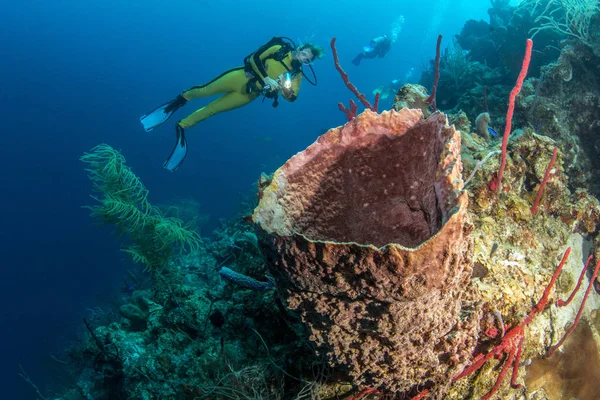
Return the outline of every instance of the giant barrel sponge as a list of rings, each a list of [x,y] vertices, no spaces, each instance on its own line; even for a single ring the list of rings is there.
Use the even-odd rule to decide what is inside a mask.
[[[305,150],[295,155],[276,171],[269,185],[263,190],[252,218],[258,229],[260,244],[273,275],[290,308],[299,311],[310,332],[310,337],[338,370],[343,371],[358,385],[366,385],[394,392],[402,392],[435,385],[438,392],[448,386],[451,378],[469,364],[476,341],[478,326],[477,311],[468,308],[467,290],[472,270],[472,241],[469,236],[472,227],[467,216],[467,194],[463,187],[460,156],[460,133],[447,124],[447,116],[437,111],[424,121],[421,110],[403,109],[379,114],[367,110],[341,127],[331,129]]]

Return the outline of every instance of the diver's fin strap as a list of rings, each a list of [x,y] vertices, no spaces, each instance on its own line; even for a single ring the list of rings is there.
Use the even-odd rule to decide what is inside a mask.
[[[165,109],[166,114],[167,113],[171,113],[171,114],[176,111],[188,102],[187,101],[180,93]]]
[[[188,149],[187,148],[187,143],[185,137],[184,130],[178,123],[176,129],[176,142],[175,146],[171,152],[169,156],[163,165],[164,168],[172,172],[176,171],[186,158]]]

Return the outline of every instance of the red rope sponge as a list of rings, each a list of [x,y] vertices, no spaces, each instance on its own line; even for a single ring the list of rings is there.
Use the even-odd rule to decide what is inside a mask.
[[[521,70],[515,86],[512,90],[509,97],[509,103],[506,118],[506,124],[502,144],[502,155],[500,168],[497,174],[489,184],[490,189],[494,190],[498,190],[501,185],[502,176],[506,165],[506,159],[508,139],[511,133],[512,121],[516,96],[521,92],[522,85],[527,73],[530,62],[533,43],[531,39],[527,39],[526,48]]]
[[[371,105],[364,94],[359,92],[355,85],[350,82],[348,75],[343,69],[340,64],[337,50],[335,46],[336,38],[334,37],[331,41],[331,47],[335,66],[345,84],[348,88],[360,101],[367,109],[376,112],[378,111],[379,93],[375,95],[374,105]],[[340,101],[338,104],[338,108],[345,113],[348,121],[357,116],[357,107],[353,100],[350,100],[350,108],[346,108]]]
[[[542,194],[546,184],[549,178],[552,168],[557,156],[557,147],[555,146],[553,151],[553,155],[551,159],[545,172],[545,174],[538,191],[536,198],[532,207],[531,208],[531,214],[533,215],[537,211]]]
[[[426,99],[426,103],[427,103],[433,106],[433,110],[435,113],[436,109],[436,91],[439,79],[440,53],[440,48],[442,39],[442,35],[439,35],[437,40],[436,51],[435,65],[434,78],[434,83],[432,89],[431,95]]]

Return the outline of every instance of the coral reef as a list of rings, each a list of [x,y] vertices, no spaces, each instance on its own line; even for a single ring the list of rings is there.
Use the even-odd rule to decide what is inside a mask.
[[[517,97],[515,107],[515,122],[517,126],[533,128],[537,133],[559,140],[567,162],[566,170],[572,178],[570,184],[576,188],[585,188],[599,194],[600,148],[599,140],[600,124],[600,83],[598,79],[600,75],[600,13],[597,2],[549,1],[543,4],[533,0],[522,1],[518,6],[511,6],[506,0],[493,1],[489,12],[491,21],[468,21],[440,59],[440,78],[437,91],[438,106],[450,115],[464,112],[471,121],[485,111],[490,115],[489,126],[496,127],[504,126],[505,105],[508,89],[514,82],[519,70],[522,51],[521,45],[528,37],[535,36],[535,51],[521,95]],[[423,72],[420,83],[430,88],[434,77],[434,60],[430,68]]]
[[[596,193],[600,193],[600,136],[600,58],[595,56],[588,47],[576,43],[565,45],[561,50],[559,59],[543,67],[541,76],[538,80],[532,79],[523,89],[524,97],[518,106],[522,111],[521,115],[527,118],[520,124],[535,127],[536,132],[555,139],[565,154],[566,162],[566,170],[572,178],[572,186],[588,188]]]
[[[457,399],[482,398],[494,390],[500,398],[542,396],[567,389],[528,381],[514,390],[509,383],[524,382],[525,368],[518,369],[505,383],[502,378],[510,366],[545,356],[579,315],[598,338],[600,297],[592,291],[584,308],[578,313],[589,277],[581,273],[581,261],[593,246],[597,258],[600,203],[584,189],[570,190],[562,151],[557,150],[554,166],[548,169],[556,142],[528,128],[514,132],[509,141],[502,192],[491,191],[487,184],[499,168],[498,141],[489,142],[469,130],[472,125],[464,113],[449,116],[464,132],[448,127],[445,116],[437,111],[426,120],[418,109],[376,114],[367,110],[344,126],[330,130],[312,146],[289,161],[271,177],[264,174],[259,181],[260,202],[252,217],[260,225],[258,238],[242,220],[225,224],[190,254],[172,257],[165,267],[151,270],[148,279],[141,273],[129,272],[129,283],[116,310],[87,324],[90,336],[61,357],[73,382],[55,399],[194,398],[228,399],[256,395],[262,398],[384,398],[388,395]],[[563,307],[538,307],[532,315],[532,305],[543,298],[549,306],[557,297],[548,282],[566,245],[573,249],[555,285],[561,299],[573,291],[573,302]],[[462,187],[460,153],[466,173],[472,176],[467,192]],[[535,215],[530,211],[543,180],[547,181]],[[511,358],[498,360],[489,355],[506,348]],[[269,288],[268,270],[277,278],[277,288]],[[519,343],[503,346],[518,331]],[[398,234],[392,225],[402,223],[406,227]],[[264,231],[266,226],[278,228],[275,234]],[[255,286],[266,291],[246,290]],[[220,281],[218,270],[226,271]]]
[[[151,271],[152,288],[125,293],[117,314],[112,315],[107,323],[88,324],[89,338],[65,351],[61,357],[61,365],[71,380],[61,394],[51,398],[60,400],[99,399],[157,399],[203,398],[218,399],[260,398],[294,398],[298,392],[314,398],[331,392],[331,398],[342,389],[325,385],[326,367],[314,354],[314,349],[302,340],[304,332],[296,317],[283,307],[274,290],[258,292],[219,279],[218,271],[223,255],[230,253],[222,260],[258,279],[266,272],[258,249],[249,241],[236,240],[236,247],[232,247],[228,239],[236,231],[238,236],[252,237],[249,225],[237,221],[217,230],[209,247],[204,241],[193,253],[173,257],[166,268]]]
[[[398,111],[404,108],[413,109],[420,109],[424,116],[427,117],[430,115],[429,104],[426,102],[429,97],[426,88],[420,85],[412,84],[405,84],[398,92],[395,97],[393,108],[394,110]]]
[[[582,265],[580,260],[587,257],[586,250],[597,235],[600,218],[600,203],[585,190],[569,190],[567,175],[562,166],[563,155],[559,152],[556,163],[550,172],[546,188],[541,197],[540,208],[534,217],[531,210],[548,169],[556,142],[527,129],[513,133],[509,142],[509,160],[505,174],[503,193],[494,195],[487,183],[500,166],[498,157],[490,157],[475,172],[473,183],[469,187],[469,212],[474,224],[474,270],[478,271],[474,282],[481,296],[485,315],[502,314],[504,323],[511,327],[529,313],[532,301],[541,298],[540,290],[545,288],[554,267],[550,261],[568,245],[572,245],[574,253],[559,278],[559,288],[562,292],[571,291],[575,284],[572,276],[578,275]],[[524,341],[522,359],[527,360],[547,355],[548,346],[568,328],[567,323],[574,321],[577,304],[567,309],[553,307],[535,318]],[[462,156],[466,174],[475,167],[469,160],[485,159],[498,144],[491,148],[476,134],[462,132]],[[459,380],[453,388],[455,398],[462,398],[468,390],[476,398],[480,398],[493,387],[497,373],[492,372],[497,366],[493,363],[482,371],[468,386],[462,387]],[[496,318],[491,318],[492,324],[482,322],[480,347],[493,344],[498,336]],[[584,318],[589,321],[592,311],[600,306],[600,297],[594,293],[583,311]],[[498,386],[500,399],[508,397],[511,389],[509,384]],[[576,301],[580,302],[584,289],[575,288]],[[529,393],[527,387],[521,387],[522,393]]]

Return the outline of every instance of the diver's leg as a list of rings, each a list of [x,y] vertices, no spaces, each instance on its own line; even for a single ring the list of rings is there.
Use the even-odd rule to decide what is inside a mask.
[[[185,129],[186,129],[218,113],[229,111],[248,104],[258,96],[249,94],[236,92],[231,92],[226,94],[198,110],[187,117],[179,121],[178,125]]]
[[[170,117],[190,99],[209,96],[216,94],[239,91],[242,86],[244,91],[247,80],[243,67],[239,67],[227,71],[215,78],[205,85],[197,86],[185,91],[174,99],[162,105],[140,118],[141,123],[146,131],[150,131],[167,121]]]
[[[257,98],[257,95],[243,93],[237,92],[231,92],[226,94],[190,115],[177,123],[176,130],[176,144],[170,155],[163,166],[170,171],[175,171],[183,162],[187,154],[187,143],[185,137],[185,129],[218,113],[231,110],[245,105]]]
[[[240,86],[246,84],[247,80],[243,66],[226,71],[209,82],[203,85],[193,87],[183,92],[181,95],[187,100],[211,96],[217,94],[238,91]]]

